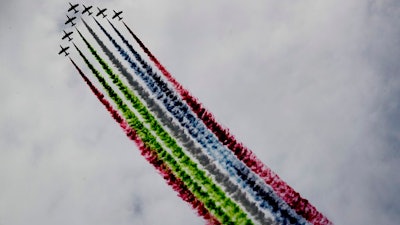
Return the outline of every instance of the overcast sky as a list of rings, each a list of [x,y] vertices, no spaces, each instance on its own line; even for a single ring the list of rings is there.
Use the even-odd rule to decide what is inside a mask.
[[[297,1],[279,0],[240,1],[231,0],[195,1],[175,0],[167,1],[145,0],[103,1],[84,1],[84,4],[124,10],[123,17],[173,75],[214,113],[220,122],[228,127],[270,167],[336,224],[394,224],[400,220],[400,104],[400,25],[400,2],[395,0],[301,0]],[[136,148],[89,90],[66,58],[57,55],[66,11],[68,7],[67,1],[41,0],[34,1],[14,0],[1,0],[0,8],[0,225],[40,224],[99,224],[205,224],[176,194],[141,156]]]

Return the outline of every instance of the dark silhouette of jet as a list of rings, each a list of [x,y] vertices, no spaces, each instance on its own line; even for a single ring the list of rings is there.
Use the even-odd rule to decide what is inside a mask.
[[[77,24],[73,22],[76,18],[77,17],[73,17],[71,18],[67,15],[68,20],[64,23],[67,25],[69,23],[71,23],[71,26],[75,26]]]
[[[122,14],[122,11],[117,12],[114,10],[113,9],[114,13],[114,16],[113,14],[112,19],[116,18],[116,17],[120,20],[123,18],[119,16]]]
[[[69,49],[69,46],[65,47],[62,47],[60,44],[61,49],[58,54],[61,55],[59,54],[65,53],[65,56],[68,56],[70,54],[66,51]]]
[[[92,6],[85,7],[87,6],[83,5],[84,9],[82,12],[82,14],[86,13],[87,12],[89,16],[92,15],[92,12],[90,12],[90,8],[91,10]]]
[[[80,11],[76,9],[79,5],[80,4],[71,5],[73,4],[69,3],[70,5],[70,9],[69,7],[68,12],[72,11],[73,9],[75,14],[79,12]]]
[[[73,39],[69,36],[71,36],[73,32],[72,31],[67,33],[64,29],[63,33],[64,31],[64,36],[62,38],[63,41],[65,38],[68,38],[68,41],[71,41]]]
[[[102,9],[101,9],[97,7],[97,8],[99,12],[95,15],[97,16],[102,15],[104,19],[106,16],[108,16],[103,13],[107,10],[106,8]]]

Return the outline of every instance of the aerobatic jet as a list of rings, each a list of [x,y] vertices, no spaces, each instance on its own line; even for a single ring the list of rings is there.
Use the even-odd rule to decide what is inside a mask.
[[[68,41],[71,41],[73,39],[69,36],[71,36],[73,32],[72,31],[67,33],[64,29],[63,33],[64,31],[64,36],[62,38],[63,41],[65,38],[68,38]]]
[[[72,11],[73,9],[75,14],[79,12],[80,11],[76,9],[79,5],[80,4],[71,5],[73,4],[69,3],[70,5],[70,9],[69,7],[68,12]]]
[[[69,46],[65,47],[62,47],[60,44],[61,49],[59,53],[58,52],[59,55],[63,53],[65,53],[65,56],[68,56],[69,54],[67,51],[68,48],[69,50]]]
[[[108,16],[103,13],[107,10],[106,8],[102,9],[101,9],[97,7],[97,8],[99,12],[95,15],[97,16],[102,15],[104,19],[106,16]]]
[[[75,26],[77,24],[73,22],[76,18],[77,17],[73,17],[71,18],[67,15],[68,20],[64,23],[67,25],[69,23],[71,23],[71,26]]]
[[[119,16],[122,14],[122,11],[117,12],[114,10],[113,9],[114,13],[114,16],[113,14],[112,19],[116,18],[116,17],[120,20],[123,18]]]
[[[91,13],[90,10],[92,7],[92,6],[85,7],[87,6],[83,5],[84,9],[82,12],[82,14],[86,13],[87,11],[89,16],[92,15],[92,11]]]

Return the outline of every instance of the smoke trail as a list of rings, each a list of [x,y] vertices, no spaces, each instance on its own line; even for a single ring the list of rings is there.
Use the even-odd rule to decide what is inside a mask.
[[[282,223],[288,223],[294,221],[298,221],[299,224],[305,223],[304,219],[300,218],[285,205],[286,204],[273,193],[270,192],[268,187],[263,184],[257,184],[257,178],[254,174],[249,174],[248,168],[236,161],[232,166],[232,161],[236,159],[231,157],[226,160],[226,152],[221,152],[221,149],[213,144],[220,143],[208,135],[204,139],[197,137],[198,132],[200,133],[209,132],[203,127],[197,127],[199,121],[195,121],[195,117],[188,113],[187,105],[183,110],[176,106],[182,106],[182,104],[178,104],[177,99],[173,92],[166,90],[160,91],[158,87],[154,85],[153,79],[148,77],[141,77],[160,100],[162,100],[168,110],[180,121],[182,126],[187,125],[188,132],[195,132],[195,135],[191,134],[201,144],[206,148],[209,146],[208,153],[216,160],[220,162],[224,168],[230,175],[235,177],[242,187],[248,190],[249,193],[253,196],[254,200],[259,202],[260,207],[269,209],[274,215],[277,220]],[[132,46],[121,36],[124,42],[130,49],[132,51]],[[214,150],[220,150],[220,155],[213,155]],[[177,118],[177,115],[181,116],[188,121],[184,122],[182,118]],[[172,107],[182,112],[173,112]],[[122,55],[120,47],[116,46]],[[159,84],[159,86],[164,87],[167,85]],[[168,99],[163,93],[167,92]],[[129,57],[125,56],[125,57],[129,62]],[[115,40],[112,44],[116,45]],[[158,82],[162,82],[159,78]],[[174,99],[171,102],[170,98]],[[132,67],[132,61],[130,61],[131,65]]]
[[[96,77],[107,92],[109,96],[114,102],[117,106],[119,110],[121,110],[127,122],[132,129],[135,130],[137,135],[143,142],[143,146],[144,146],[153,150],[157,153],[161,160],[165,160],[164,161],[168,167],[169,166],[178,178],[186,184],[187,186],[198,199],[203,202],[206,208],[210,210],[217,218],[219,220],[224,223],[231,222],[229,217],[209,198],[209,194],[203,191],[199,185],[195,182],[182,170],[178,167],[176,162],[167,151],[166,151],[158,144],[156,140],[143,125],[135,115],[133,112],[131,112],[127,106],[118,95],[88,60],[76,45],[74,45],[76,49],[89,68]]]
[[[179,100],[174,91],[169,90],[167,84],[155,73],[149,75],[137,74],[141,77],[148,87],[159,100],[164,103],[165,108],[180,122],[181,126],[186,128],[191,135],[207,150],[208,154],[221,164],[222,167],[247,191],[259,205],[262,208],[267,208],[274,216],[278,222],[283,224],[290,223],[304,224],[307,222],[301,217],[273,192],[270,189],[265,183],[260,183],[258,177],[249,170],[242,162],[237,160],[233,154],[229,150],[225,149],[221,143],[215,138],[213,134],[209,132],[202,122],[195,117],[188,107]],[[124,50],[109,36],[110,40],[119,51],[122,56],[129,62],[134,69],[135,65]],[[134,49],[124,37],[118,33],[120,37],[133,53]]]
[[[204,206],[204,204],[197,199],[188,189],[184,183],[179,179],[174,176],[172,172],[165,164],[162,160],[158,158],[155,152],[146,147],[142,141],[137,135],[135,131],[131,129],[127,123],[104,97],[104,96],[91,82],[71,58],[69,58],[81,76],[101,103],[104,105],[111,115],[115,120],[121,127],[129,138],[135,142],[142,154],[146,159],[150,163],[158,170],[160,174],[165,180],[178,194],[182,199],[190,204],[193,209],[197,211],[198,215],[202,217],[206,220],[211,224],[220,224],[218,220],[210,214],[208,210]]]
[[[224,223],[226,222],[233,221],[243,224],[252,224],[251,220],[248,219],[247,216],[231,199],[227,198],[223,191],[210,180],[210,178],[206,177],[204,172],[198,169],[196,164],[188,157],[183,152],[180,148],[171,148],[172,151],[176,158],[178,158],[178,163],[157,141],[157,140],[150,132],[137,118],[122,101],[109,86],[106,88],[107,84],[99,80],[108,91],[112,91],[113,95],[109,97],[113,97],[115,102],[120,105],[126,116],[134,121],[132,126],[138,126],[136,129],[142,139],[154,149],[159,150],[161,155],[167,158],[167,162],[174,170],[179,171],[180,178],[185,182],[187,182],[189,187],[193,187],[194,193],[198,198],[203,197],[207,197],[205,204],[215,215],[219,219]],[[77,30],[83,41],[84,41],[91,52],[102,66],[104,70],[108,73],[113,81],[120,89],[125,94],[127,94],[129,91],[103,60],[98,55],[91,45],[86,40],[78,30]],[[173,139],[161,136],[160,137],[167,144],[173,143]],[[156,125],[155,120],[149,122],[152,127]],[[146,121],[152,119],[148,114],[149,117],[144,118]],[[181,170],[180,165],[187,170],[187,172]],[[126,95],[127,100],[135,101],[129,98],[130,96]],[[187,174],[189,171],[193,179]],[[139,111],[144,111],[147,109],[143,108]],[[222,206],[225,210],[225,214],[221,208]],[[153,130],[157,132],[159,128]],[[82,53],[80,52],[81,56],[84,57]],[[138,100],[135,104],[139,104]],[[75,46],[78,51],[80,50]],[[89,63],[86,59],[85,62]],[[202,184],[201,187],[198,183]],[[213,198],[215,202],[211,200]]]
[[[258,175],[269,185],[270,185],[279,196],[281,198],[300,215],[307,219],[310,222],[317,225],[325,225],[332,224],[329,220],[312,205],[298,193],[282,180],[256,156],[253,152],[237,140],[228,130],[218,123],[212,113],[205,108],[196,98],[192,96],[188,90],[184,89],[182,85],[174,78],[148,49],[143,43],[123,21],[125,26],[136,41],[148,56],[169,81],[173,84],[175,88],[190,107],[212,132],[218,137],[219,141],[225,145],[242,161],[254,172]]]
[[[179,138],[183,145],[190,153],[196,157],[200,163],[214,178],[214,179],[224,187],[227,194],[231,194],[232,198],[239,203],[249,212],[251,216],[262,224],[272,224],[273,222],[271,218],[267,218],[263,212],[256,206],[254,202],[249,201],[244,192],[235,184],[230,181],[228,176],[224,174],[212,163],[210,161],[207,155],[203,153],[202,149],[196,146],[192,140],[186,134],[186,133],[172,123],[172,119],[167,116],[159,107],[159,105],[154,103],[153,99],[149,98],[147,92],[143,97],[143,93],[139,92],[139,94],[148,105],[157,106],[154,110],[150,107],[150,110],[154,112],[164,125],[170,129],[174,136]],[[114,64],[125,77],[129,76],[132,80],[132,76],[113,55],[97,36],[93,30],[83,21],[89,31],[106,54]],[[95,18],[96,22],[107,36],[110,37],[109,33],[104,28]],[[136,67],[137,72],[142,73],[140,69]],[[133,85],[130,85],[135,89],[137,88]],[[151,104],[147,102],[151,100]]]
[[[125,96],[132,104],[134,108],[138,111],[151,128],[156,134],[164,143],[167,147],[171,149],[173,153],[184,166],[186,162],[186,167],[189,172],[194,177],[201,182],[208,193],[220,201],[231,215],[234,221],[238,221],[246,217],[246,214],[240,210],[238,206],[228,198],[226,196],[223,191],[212,182],[210,178],[206,177],[205,173],[197,168],[197,166],[182,150],[177,144],[174,139],[170,137],[168,133],[163,129],[140,101],[122,82],[112,71],[109,67],[97,54],[94,50],[78,31],[78,32],[85,42],[92,53],[96,58],[102,66],[104,70],[108,73],[115,84],[119,87],[121,91]]]

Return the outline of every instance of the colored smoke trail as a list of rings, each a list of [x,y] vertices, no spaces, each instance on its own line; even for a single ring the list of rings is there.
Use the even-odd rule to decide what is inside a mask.
[[[108,84],[106,81],[88,60],[83,54],[77,46],[75,46],[80,55],[87,65],[92,72],[96,77],[107,92],[109,96],[114,102],[117,106],[119,110],[121,110],[127,122],[132,129],[135,130],[139,138],[143,141],[144,145],[157,153],[161,160],[162,160],[170,167],[177,178],[184,182],[192,193],[204,204],[207,209],[211,209],[210,212],[214,214],[222,223],[230,222],[230,218],[211,200],[210,200],[207,192],[202,191],[200,186],[196,182],[192,181],[188,175],[182,170],[178,167],[176,161],[172,158],[170,154],[163,149],[157,142],[156,140],[143,125],[135,115],[135,114],[131,112],[127,106],[113,89]]]
[[[173,85],[182,98],[204,123],[217,137],[219,141],[225,145],[235,154],[237,158],[244,162],[249,168],[263,179],[267,184],[271,186],[278,195],[282,199],[301,216],[310,222],[317,225],[325,225],[332,224],[327,218],[297,192],[282,180],[269,168],[264,164],[261,161],[255,154],[236,139],[233,134],[232,134],[220,124],[216,120],[212,113],[210,112],[177,81],[172,76],[143,43],[124,22],[123,23],[133,37],[143,50],[163,74]]]
[[[170,148],[177,159],[179,160],[177,161],[158,143],[156,138],[151,133],[138,119],[129,109],[107,83],[94,68],[89,62],[79,49],[75,46],[79,53],[107,91],[110,96],[123,112],[128,121],[131,126],[137,131],[142,140],[152,148],[159,152],[161,156],[166,158],[165,160],[170,167],[178,174],[182,181],[186,182],[198,199],[203,199],[206,206],[221,222],[226,223],[235,221],[240,224],[254,224],[247,217],[247,216],[233,201],[226,197],[225,193],[210,180],[202,171],[197,168],[195,163],[188,157],[184,153],[180,148]],[[82,39],[86,44],[88,48],[102,66],[104,70],[108,73],[113,81],[126,96],[127,99],[132,100],[128,95],[129,91],[108,66],[100,57],[78,30],[77,30]],[[174,141],[167,137],[160,136],[168,145]],[[143,118],[148,121],[151,120],[150,114]],[[149,122],[153,127],[156,123],[155,120]],[[140,109],[139,113],[145,112],[146,108]],[[161,128],[157,128],[153,130],[156,132]],[[181,169],[180,165],[184,168],[187,172]],[[132,104],[139,104],[138,101]],[[188,172],[192,175],[190,176],[186,173]],[[222,206],[225,210],[225,212],[221,208]],[[202,187],[199,183],[204,185]]]
[[[209,173],[213,175],[214,179],[224,187],[227,194],[231,194],[232,198],[236,201],[240,203],[250,214],[255,219],[262,224],[271,224],[274,222],[269,218],[256,206],[254,202],[249,201],[244,192],[236,184],[232,183],[228,176],[220,171],[220,170],[211,163],[206,154],[204,154],[201,148],[197,147],[191,139],[186,135],[184,131],[180,131],[179,127],[174,126],[171,128],[171,119],[165,118],[166,114],[157,109],[158,110],[153,111],[159,117],[161,121],[165,126],[170,128],[172,132],[174,136],[179,137],[184,146],[200,163]],[[126,72],[121,64],[118,59],[116,59],[108,49],[101,41],[89,26],[84,21],[85,25],[101,47],[106,54],[114,64],[123,74],[127,74],[129,76],[133,76]],[[96,22],[104,32],[116,46],[120,51],[120,53],[122,49],[120,47],[111,36],[97,20],[95,19]],[[134,68],[136,73],[143,73],[138,66],[135,65]],[[126,54],[121,54],[126,59],[130,57]],[[110,23],[119,35],[120,34],[116,28]],[[149,65],[141,65],[145,68],[147,72],[148,70],[146,68]],[[144,101],[147,101],[148,96],[145,96]],[[127,60],[133,63],[131,60]],[[133,87],[134,90],[137,87]],[[150,105],[154,105],[152,102]],[[157,113],[162,112],[159,114]]]
[[[295,221],[300,224],[304,224],[305,221],[293,212],[290,208],[285,205],[286,204],[273,193],[269,189],[265,184],[257,184],[257,177],[252,174],[249,174],[248,168],[243,165],[240,165],[240,161],[233,164],[231,162],[237,158],[228,157],[230,158],[226,160],[226,154],[222,153],[218,155],[213,155],[214,150],[222,150],[211,144],[220,144],[217,140],[211,140],[208,133],[206,140],[200,138],[196,135],[200,132],[204,136],[207,131],[204,127],[195,127],[201,124],[195,121],[195,116],[188,114],[188,109],[180,109],[176,106],[184,106],[175,101],[179,98],[173,97],[174,93],[167,90],[163,90],[160,93],[160,88],[154,85],[153,79],[148,77],[141,77],[147,85],[164,104],[168,111],[172,113],[181,123],[183,127],[187,128],[189,133],[203,146],[214,159],[221,163],[225,170],[238,181],[241,186],[248,191],[255,201],[259,202],[260,207],[267,208],[272,212],[276,219],[278,221],[282,223],[292,223]],[[126,45],[132,50],[132,46],[121,37]],[[190,122],[184,123],[182,118],[177,117],[181,116]],[[171,94],[173,101],[166,97],[166,96],[170,97]],[[162,87],[166,87],[166,85],[158,84]],[[196,134],[191,133],[194,129]],[[175,107],[175,112],[171,109]],[[189,127],[194,123],[195,123],[193,127]],[[182,110],[179,112],[176,110]],[[229,151],[224,153],[230,153]]]
[[[109,66],[100,58],[94,50],[89,44],[83,37],[79,31],[78,32],[85,42],[92,53],[102,66],[105,71],[109,74],[114,83],[118,86],[120,90],[131,103],[136,110],[144,119],[147,124],[150,124],[151,128],[156,134],[172,152],[178,160],[190,174],[198,180],[203,186],[210,195],[223,205],[225,209],[227,209],[234,221],[240,221],[241,219],[246,217],[246,214],[240,210],[241,209],[228,198],[226,196],[223,191],[218,188],[209,178],[205,176],[204,172],[200,171],[197,166],[183,151],[177,144],[173,138],[163,129],[140,101],[122,82],[117,75],[113,73]]]
[[[175,92],[168,89],[168,85],[164,83],[156,73],[153,73],[151,78],[148,74],[137,74],[142,79],[157,98],[163,103],[165,107],[180,123],[192,136],[196,141],[206,149],[209,155],[219,162],[222,167],[228,172],[230,176],[234,177],[240,186],[252,196],[254,201],[258,202],[259,206],[270,211],[278,222],[284,224],[294,223],[301,224],[306,224],[306,220],[301,217],[280,198],[263,182],[259,183],[259,178],[254,174],[240,161],[214,137],[203,124],[189,109],[186,104],[183,104],[175,94]],[[123,36],[118,35],[133,53],[133,48]],[[132,68],[136,67],[129,58],[126,53],[120,54],[131,63]],[[121,47],[117,46],[115,41],[112,41],[115,47],[121,52]]]
[[[220,224],[218,220],[210,214],[208,210],[205,208],[204,204],[197,199],[188,189],[182,181],[175,177],[169,168],[165,164],[162,160],[158,158],[155,152],[146,147],[142,141],[137,135],[135,131],[131,129],[127,123],[112,106],[105,98],[103,94],[98,90],[81,70],[71,58],[70,59],[74,66],[85,82],[96,96],[101,103],[105,106],[107,110],[124,131],[127,136],[136,143],[141,153],[146,159],[150,163],[156,168],[167,183],[169,185],[177,192],[179,197],[190,204],[193,209],[197,211],[198,215],[202,217],[206,220],[211,224]]]
[[[179,82],[175,80],[175,79],[165,68],[158,60],[149,50],[143,43],[132,31],[124,22],[123,23],[133,37],[143,50],[148,56],[155,64],[157,67],[164,75],[174,86],[175,87],[180,89],[185,90]]]

